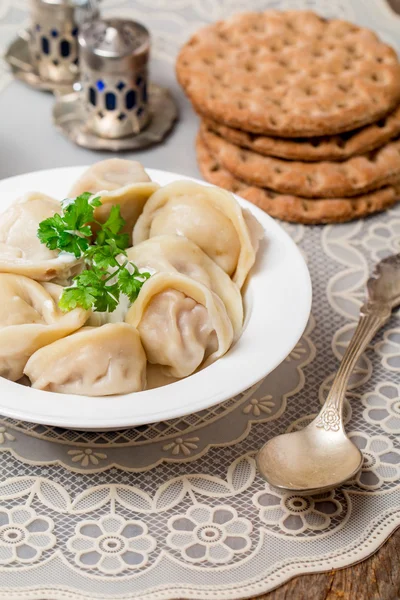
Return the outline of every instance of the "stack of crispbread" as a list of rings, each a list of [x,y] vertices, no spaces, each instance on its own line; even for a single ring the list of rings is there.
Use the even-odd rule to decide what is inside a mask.
[[[379,40],[373,32],[341,20],[326,20],[311,12],[293,11],[268,11],[261,13],[244,13],[202,29],[182,48],[177,61],[178,79],[202,120],[197,143],[197,152],[200,169],[207,180],[239,194],[280,219],[304,223],[321,223],[346,221],[385,209],[400,199],[400,65],[394,50]]]

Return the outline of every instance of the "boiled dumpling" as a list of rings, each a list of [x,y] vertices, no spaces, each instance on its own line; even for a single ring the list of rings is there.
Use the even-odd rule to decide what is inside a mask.
[[[50,250],[38,240],[37,233],[40,222],[60,212],[61,206],[59,202],[41,193],[31,192],[15,202],[0,216],[0,272],[24,275],[38,281],[46,281],[55,280],[65,283],[80,270],[80,262],[72,255]]]
[[[208,365],[227,352],[233,341],[233,328],[223,303],[220,298],[205,286],[189,277],[175,273],[159,273],[154,275],[144,283],[137,299],[127,313],[126,321],[138,329],[149,363],[163,365],[165,374],[169,376],[180,378],[190,375],[199,367]]]
[[[261,236],[261,227],[250,213],[246,215],[230,192],[211,186],[204,186],[193,182],[179,181],[165,186],[156,192],[149,200],[136,224],[133,234],[134,245],[152,237],[165,234],[175,234],[187,237],[195,243],[229,275],[240,289],[254,263],[259,240]]]
[[[116,158],[112,158],[97,162],[84,172],[75,183],[70,191],[71,197],[78,196],[84,192],[89,192],[96,193],[100,191],[114,191],[133,183],[151,182],[149,177],[141,164],[136,161]]]
[[[91,192],[101,197],[102,206],[95,209],[95,218],[102,223],[106,221],[113,205],[119,205],[122,215],[126,222],[124,232],[131,235],[133,227],[142,211],[147,200],[160,186],[152,182],[140,163],[136,161],[115,158],[98,162],[91,166],[75,183],[69,193],[71,198],[78,196],[84,192]]]
[[[22,377],[24,367],[30,356],[40,348],[65,336],[82,327],[88,317],[88,312],[78,308],[63,314],[58,307],[58,300],[63,288],[57,285],[49,283],[40,284],[24,276],[9,274],[0,274],[0,376],[15,381]]]
[[[126,223],[121,232],[128,233],[131,238],[133,228],[143,210],[144,206],[150,197],[160,186],[152,181],[148,183],[138,183],[132,184],[111,192],[102,191],[98,194],[101,200],[102,206],[96,208],[94,212],[95,219],[101,223],[106,221],[110,213],[112,206],[119,205],[121,214]]]
[[[192,278],[208,287],[220,297],[224,304],[233,326],[235,339],[239,338],[243,323],[243,304],[239,288],[219,266],[211,259],[193,242],[181,236],[164,235],[153,237],[131,248],[127,252],[129,260],[142,270],[148,270],[155,272],[177,272]]]
[[[86,327],[71,335],[39,350],[29,359],[24,372],[29,378],[33,388],[60,393],[102,396],[135,392],[143,390],[146,383],[146,357],[137,331],[133,326],[126,323],[116,323],[94,328]]]

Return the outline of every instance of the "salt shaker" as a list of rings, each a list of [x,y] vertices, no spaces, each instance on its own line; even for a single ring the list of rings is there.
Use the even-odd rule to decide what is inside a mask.
[[[30,0],[31,8],[31,21],[29,41],[29,47],[32,65],[41,80],[66,84],[74,82],[78,77],[79,71],[78,40],[79,28],[84,23],[98,17],[98,8],[95,0]]]
[[[150,47],[150,36],[148,30],[142,25],[134,21],[123,19],[109,19],[107,20],[97,20],[83,25],[79,34],[79,54],[82,91],[81,101],[87,112],[87,128],[94,134],[103,138],[116,139],[139,134],[147,126],[150,116],[148,97],[148,66]]]

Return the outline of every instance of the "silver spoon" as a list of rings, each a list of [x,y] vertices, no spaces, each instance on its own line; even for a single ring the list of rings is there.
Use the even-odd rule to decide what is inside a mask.
[[[392,309],[400,304],[400,253],[389,257],[379,262],[367,284],[368,301],[361,307],[359,322],[343,358],[325,403],[316,418],[302,430],[277,436],[266,443],[258,453],[257,462],[260,473],[271,485],[287,490],[305,493],[319,493],[339,486],[357,474],[363,464],[363,455],[346,435],[343,423],[343,405],[347,384],[351,373],[357,361],[378,330],[389,320]]]

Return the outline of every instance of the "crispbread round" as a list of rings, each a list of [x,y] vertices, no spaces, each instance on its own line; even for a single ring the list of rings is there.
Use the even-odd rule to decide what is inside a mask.
[[[243,13],[201,29],[182,47],[177,60],[177,74],[179,81],[198,112],[221,123],[247,131],[284,137],[303,136],[316,136],[347,131],[375,121],[395,107],[400,99],[400,66],[394,50],[384,43],[371,31],[341,20],[326,20],[309,11],[290,11],[284,12],[269,10],[264,12]]]
[[[281,193],[287,193],[310,198],[351,197],[379,188],[398,180],[400,176],[400,139],[396,139],[379,149],[365,155],[353,157],[343,162],[319,162],[311,163],[296,161],[287,161],[272,157],[268,157],[239,147],[228,142],[212,132],[202,125],[201,134],[205,143],[214,157],[218,160],[221,165],[236,177],[251,185],[270,188]]]
[[[311,200],[291,195],[279,194],[267,189],[248,185],[233,176],[219,164],[218,160],[212,156],[200,136],[197,136],[196,148],[199,167],[205,179],[211,183],[238,194],[261,208],[275,218],[291,222],[307,224],[339,223],[367,216],[373,213],[382,211],[396,203],[400,196],[400,182],[363,195],[352,198],[318,199]]]
[[[381,146],[400,134],[400,106],[398,106],[393,113],[381,119],[377,122],[349,132],[330,136],[307,138],[281,138],[256,134],[233,128],[209,119],[204,120],[207,127],[231,143],[254,151],[264,155],[277,157],[290,160],[313,161],[329,160],[341,161],[356,155],[363,154]]]

